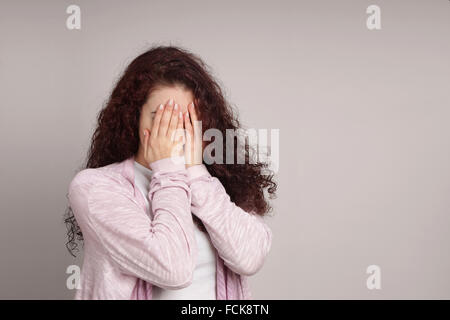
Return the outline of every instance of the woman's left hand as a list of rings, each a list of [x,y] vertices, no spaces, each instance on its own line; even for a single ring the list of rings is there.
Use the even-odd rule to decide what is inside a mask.
[[[193,102],[188,105],[188,109],[184,116],[184,126],[186,131],[185,158],[186,168],[190,167],[195,165],[202,164],[203,147],[202,134],[202,128],[201,121],[199,121]]]

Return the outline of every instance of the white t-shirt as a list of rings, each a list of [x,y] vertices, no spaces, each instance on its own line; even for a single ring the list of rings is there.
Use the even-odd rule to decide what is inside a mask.
[[[185,288],[173,290],[167,290],[153,285],[152,295],[152,299],[157,300],[186,300],[191,299],[196,300],[200,299],[209,300],[216,300],[216,267],[215,250],[207,233],[203,232],[194,224],[194,231],[197,243],[198,249],[197,263],[194,271],[192,284]],[[135,183],[143,195],[145,200],[148,212],[151,212],[151,204],[148,199],[149,186],[152,174],[152,170],[135,161],[134,163],[135,173]]]

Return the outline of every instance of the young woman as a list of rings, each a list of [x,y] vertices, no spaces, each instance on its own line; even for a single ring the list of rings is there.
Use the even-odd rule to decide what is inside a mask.
[[[116,85],[106,106],[100,112],[84,169],[78,172],[70,183],[68,195],[69,205],[65,221],[68,227],[68,248],[72,254],[77,250],[77,242],[83,242],[84,256],[80,282],[81,288],[76,291],[75,299],[250,299],[251,295],[246,277],[255,274],[262,266],[271,246],[272,233],[262,217],[271,209],[263,191],[272,199],[277,188],[272,175],[262,173],[268,168],[266,163],[248,163],[251,149],[245,148],[245,164],[204,163],[202,153],[205,144],[194,137],[202,136],[205,129],[216,128],[226,136],[226,129],[238,129],[239,125],[218,84],[207,71],[207,67],[198,57],[183,49],[169,46],[152,48],[132,61]],[[223,154],[236,150],[237,143],[229,151],[230,145],[223,143]]]

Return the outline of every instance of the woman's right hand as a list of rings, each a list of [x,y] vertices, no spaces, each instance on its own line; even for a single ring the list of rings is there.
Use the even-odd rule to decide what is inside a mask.
[[[162,103],[159,107],[153,120],[152,128],[150,133],[146,128],[144,131],[144,157],[149,165],[153,162],[161,159],[179,156],[183,156],[183,147],[185,140],[183,126],[183,119],[181,109],[179,105],[174,103],[173,99],[169,99],[164,106]]]

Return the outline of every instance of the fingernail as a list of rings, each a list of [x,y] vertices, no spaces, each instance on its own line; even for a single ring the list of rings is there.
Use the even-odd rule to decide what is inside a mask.
[[[160,104],[159,109],[162,110],[164,106],[162,105],[164,104]]]
[[[182,118],[182,112],[180,110],[179,114],[179,118]]]
[[[191,103],[192,107],[193,109],[194,107],[194,102]]]
[[[175,110],[179,109],[178,108],[178,104],[175,104],[174,109]]]
[[[144,133],[143,133],[145,137],[146,135],[147,134],[145,130],[144,129]]]
[[[172,97],[169,101],[169,105],[172,106],[173,105],[173,101]]]

